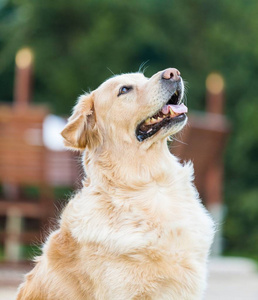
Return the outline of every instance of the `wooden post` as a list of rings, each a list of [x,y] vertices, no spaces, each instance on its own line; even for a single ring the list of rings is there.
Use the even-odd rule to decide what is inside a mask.
[[[224,171],[222,158],[217,161],[213,161],[208,169],[207,168],[205,179],[205,195],[206,205],[213,217],[217,226],[215,237],[212,249],[212,253],[215,255],[220,255],[222,252],[222,239],[221,224],[223,220],[223,201],[222,197],[223,193],[223,175]],[[216,114],[222,115],[224,111],[224,82],[223,78],[220,74],[216,73],[212,73],[207,76],[206,82],[206,109],[207,113]]]
[[[220,74],[216,73],[212,73],[210,74],[209,74],[206,80],[206,110],[208,113],[223,114],[224,110],[224,82],[223,78]]]
[[[28,48],[23,48],[17,52],[15,60],[16,66],[15,76],[14,93],[14,107],[17,109],[26,109],[28,106],[31,98],[32,76],[33,60],[33,56],[32,51]]]
[[[33,56],[32,51],[28,48],[23,48],[17,52],[15,59],[15,68],[14,99],[14,106],[13,104],[15,110],[24,110],[28,109],[29,103],[31,97],[32,75]],[[12,207],[7,210],[6,217],[6,236],[4,248],[5,254],[5,260],[15,262],[20,260],[21,256],[21,249],[20,238],[23,227],[23,216],[20,210]],[[6,197],[9,201],[17,201],[19,195],[20,187],[17,183],[4,182],[3,184]]]

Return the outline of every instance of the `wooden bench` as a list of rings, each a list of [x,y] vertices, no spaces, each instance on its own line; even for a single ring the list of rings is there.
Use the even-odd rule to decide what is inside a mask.
[[[0,237],[0,241],[5,241],[5,245],[19,243],[26,243],[36,236],[39,238],[39,230],[34,230],[23,232],[21,228],[21,218],[26,217],[38,219],[42,227],[46,225],[47,220],[53,213],[53,195],[46,181],[45,171],[46,150],[43,145],[42,136],[42,127],[43,121],[48,112],[45,108],[28,107],[26,110],[17,110],[13,107],[1,105],[0,108],[0,183],[2,187],[2,194],[0,198],[0,216],[7,216],[6,231],[1,232]],[[23,196],[22,188],[26,186],[36,186],[39,192],[39,199],[28,200],[28,198]]]
[[[5,230],[0,232],[0,242],[5,244],[7,249],[6,254],[12,252],[7,245],[9,244],[18,249],[20,244],[40,243],[44,238],[43,233],[48,233],[48,228],[51,222],[56,219],[57,209],[55,208],[53,188],[57,186],[79,187],[83,171],[80,166],[79,158],[79,154],[68,151],[52,151],[46,148],[43,143],[43,122],[49,111],[42,107],[28,106],[24,109],[15,109],[15,107],[1,105],[0,108],[0,184],[2,187],[2,195],[0,195],[0,218],[6,218]],[[39,225],[33,229],[25,230],[22,224],[24,219],[34,219],[39,221]],[[37,197],[29,197],[25,195],[23,189],[27,187],[32,187],[37,189]],[[17,253],[6,258],[12,259],[19,256]]]
[[[177,141],[173,142],[170,147],[170,151],[184,161],[192,160],[194,164],[195,174],[195,183],[199,192],[204,200],[205,204],[208,208],[213,204],[222,202],[223,165],[223,156],[230,129],[230,124],[224,115],[209,113],[193,112],[189,116],[189,122]]]

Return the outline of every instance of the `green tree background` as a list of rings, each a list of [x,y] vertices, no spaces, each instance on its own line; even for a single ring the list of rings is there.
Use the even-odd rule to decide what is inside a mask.
[[[225,155],[226,176],[225,181],[225,201],[227,212],[224,226],[225,252],[258,257],[258,188],[257,183],[258,157],[258,112],[257,89],[258,59],[258,2],[254,0],[238,0],[234,1],[224,0],[140,0],[94,0],[76,0],[72,1],[64,0],[0,0],[0,99],[4,101],[12,101],[14,69],[14,57],[18,49],[25,46],[31,47],[35,54],[35,73],[34,102],[47,102],[51,107],[53,112],[59,114],[69,114],[76,98],[85,90],[94,89],[104,80],[112,75],[109,70],[116,73],[137,71],[140,65],[147,61],[146,75],[150,76],[157,71],[170,66],[177,67],[189,84],[188,105],[191,109],[203,110],[205,103],[205,78],[212,71],[217,71],[224,75],[226,83],[226,114],[233,124],[233,129]]]

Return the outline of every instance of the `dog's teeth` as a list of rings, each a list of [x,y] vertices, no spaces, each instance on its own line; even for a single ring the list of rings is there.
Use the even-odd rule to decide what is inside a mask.
[[[149,125],[150,123],[150,118],[148,118],[145,122],[146,125]]]
[[[176,115],[176,114],[170,107],[170,116],[172,117]]]
[[[164,115],[162,119],[161,117],[157,117],[157,119],[153,117],[151,118],[146,119],[144,123],[146,125],[156,124],[157,123],[163,120],[164,116],[165,117]]]

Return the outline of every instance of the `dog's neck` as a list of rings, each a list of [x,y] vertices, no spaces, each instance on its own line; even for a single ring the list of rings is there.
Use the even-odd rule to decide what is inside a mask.
[[[98,185],[102,184],[115,187],[134,186],[145,185],[155,181],[160,184],[170,181],[175,177],[180,165],[176,157],[172,155],[169,151],[166,140],[155,142],[147,149],[138,145],[129,145],[125,153],[125,146],[118,143],[112,147],[112,151],[109,151],[111,145],[103,145],[103,147],[91,152],[86,150],[84,157],[85,170],[87,175],[87,181],[94,185]]]

